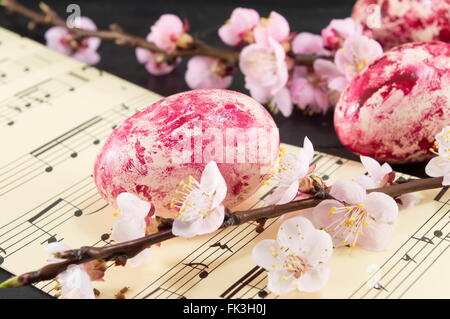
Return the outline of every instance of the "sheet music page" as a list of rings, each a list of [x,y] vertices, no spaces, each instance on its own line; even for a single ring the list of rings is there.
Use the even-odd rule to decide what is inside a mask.
[[[42,247],[48,242],[61,241],[74,248],[84,245],[109,246],[111,228],[117,218],[113,216],[113,209],[98,195],[91,174],[96,155],[106,138],[115,127],[138,110],[161,98],[156,94],[95,68],[86,66],[50,50],[40,44],[0,28],[0,153],[0,266],[15,274],[37,269],[46,262],[46,255]],[[449,206],[450,191],[445,188],[418,193],[422,201],[414,208],[402,211],[394,227],[394,238],[388,249],[382,252],[371,252],[358,249],[336,248],[330,264],[332,272],[328,285],[319,293],[291,293],[285,298],[450,298],[448,270],[450,266]],[[100,298],[112,298],[122,287],[129,286],[128,298],[281,298],[267,290],[267,273],[251,261],[251,250],[259,240],[275,237],[281,218],[269,220],[263,233],[256,233],[254,222],[217,231],[213,234],[192,239],[173,239],[153,248],[153,255],[139,267],[109,267],[104,282],[93,283],[101,293]],[[314,158],[319,175],[329,184],[340,178],[350,178],[365,171],[360,163],[317,152]],[[264,197],[268,190],[264,188],[237,209],[264,205]],[[37,284],[38,288],[55,296],[55,280]],[[287,146],[288,151],[296,150],[294,146]]]

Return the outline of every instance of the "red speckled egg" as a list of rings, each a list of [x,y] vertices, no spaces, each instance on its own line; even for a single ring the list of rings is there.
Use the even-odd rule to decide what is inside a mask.
[[[426,160],[432,155],[429,150],[434,140],[434,136],[444,127],[450,124],[450,44],[439,42],[416,42],[402,45],[392,49],[370,65],[350,82],[337,103],[334,118],[335,128],[338,136],[344,145],[355,153],[372,157],[383,162],[399,163],[416,162]]]
[[[278,131],[272,117],[258,102],[241,93],[225,90],[194,90],[163,98],[128,119],[113,131],[97,158],[94,169],[94,179],[100,194],[113,205],[118,194],[125,192],[134,193],[151,202],[156,208],[157,215],[172,216],[177,211],[169,205],[179,181],[188,179],[190,174],[199,181],[205,165],[211,160],[215,160],[227,183],[228,189],[225,205],[231,208],[254,194],[270,171],[277,158],[279,143]],[[259,130],[257,142],[254,135],[255,130]],[[249,156],[251,148],[257,158]],[[246,156],[242,157],[241,150],[247,150]]]
[[[435,41],[450,42],[450,0],[359,0],[355,5],[352,12],[352,17],[363,24],[368,35],[380,42],[385,49],[387,49],[403,43],[425,41]],[[368,16],[374,12],[374,5],[379,5],[381,16],[381,23],[379,28],[368,28]]]

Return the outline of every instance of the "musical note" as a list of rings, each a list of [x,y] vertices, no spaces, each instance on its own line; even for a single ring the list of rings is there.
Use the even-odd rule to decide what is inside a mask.
[[[449,187],[450,186],[445,186],[447,187],[443,187],[439,192],[434,199],[436,201],[440,201],[441,199],[445,194],[448,191]]]
[[[251,270],[238,280],[231,286],[220,295],[220,297],[225,299],[229,299],[233,298],[236,294],[250,284],[252,281],[265,272],[265,270],[258,266],[253,267]]]
[[[232,248],[229,248],[227,244],[222,244],[219,242],[216,243],[210,246],[211,248],[216,247],[220,247],[220,249],[225,249],[231,252],[234,252],[230,249]]]
[[[201,263],[197,263],[193,262],[191,263],[183,264],[183,265],[191,267],[195,269],[201,270],[199,273],[199,277],[202,279],[206,278],[209,274],[205,269],[210,267],[208,265]]]
[[[4,249],[0,247],[0,254],[4,254],[4,255],[8,254],[6,252],[6,250],[4,250]],[[0,255],[0,265],[3,264],[4,260],[4,257]]]
[[[407,254],[405,254],[402,258],[402,260],[407,261],[413,261],[415,263],[417,262],[413,259]]]
[[[372,287],[377,290],[381,290],[388,291],[386,288],[381,285],[382,284],[378,282]]]
[[[425,243],[434,245],[433,241],[429,238],[425,236],[420,237],[422,238],[412,237],[410,238],[415,239],[419,241],[425,242]]]

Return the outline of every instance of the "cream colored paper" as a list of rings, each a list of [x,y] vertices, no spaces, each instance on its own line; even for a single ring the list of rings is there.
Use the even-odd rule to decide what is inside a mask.
[[[0,260],[2,267],[16,274],[36,269],[47,261],[42,245],[55,240],[62,241],[73,248],[85,245],[108,246],[111,227],[115,220],[112,208],[107,206],[97,193],[91,176],[94,159],[103,142],[115,126],[141,108],[158,99],[158,95],[94,68],[87,67],[71,59],[53,52],[41,45],[0,28],[0,211]],[[421,203],[414,208],[402,211],[395,225],[394,240],[385,252],[372,252],[346,248],[336,249],[330,264],[333,273],[326,288],[316,294],[292,293],[286,298],[449,298],[450,277],[447,272],[450,266],[449,241],[449,192],[434,190],[420,193]],[[255,232],[255,224],[251,223],[218,231],[214,234],[188,240],[174,239],[153,248],[153,255],[139,267],[109,267],[105,282],[95,283],[103,298],[111,298],[124,286],[131,287],[126,298],[280,298],[267,290],[266,272],[252,263],[251,248],[263,238],[274,238],[281,219],[269,220],[262,235]],[[361,164],[317,152],[315,159],[318,173],[330,183],[339,178],[350,178],[364,171]],[[263,189],[240,208],[264,204],[262,199],[267,190]],[[55,282],[38,283],[37,287],[53,295]]]

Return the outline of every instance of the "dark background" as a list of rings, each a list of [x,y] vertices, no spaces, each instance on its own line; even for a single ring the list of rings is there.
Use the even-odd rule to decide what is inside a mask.
[[[149,31],[150,26],[164,13],[173,13],[189,20],[191,33],[209,43],[216,45],[223,45],[217,35],[217,29],[228,19],[235,6],[255,8],[261,16],[268,16],[272,9],[285,16],[290,23],[291,31],[298,32],[306,31],[318,34],[334,18],[344,18],[350,15],[354,0],[320,0],[236,1],[207,1],[203,0],[189,1],[176,1],[172,0],[158,1],[138,0],[130,1],[49,0],[45,1],[63,17],[68,4],[75,3],[81,7],[81,14],[94,20],[99,29],[106,29],[110,23],[118,23],[128,32],[145,37]],[[135,58],[134,49],[118,46],[110,42],[103,41],[99,51],[103,58],[97,67],[160,94],[165,96],[188,90],[184,80],[185,61],[167,76],[157,77],[151,76]],[[304,135],[309,137],[317,150],[358,161],[356,156],[344,148],[337,138],[333,126],[333,115],[331,110],[325,115],[306,116],[296,109],[291,117],[285,118],[280,114],[275,116],[275,121],[280,129],[281,141],[289,144],[302,145]],[[19,16],[6,15],[4,9],[0,7],[0,26],[36,40],[43,43],[43,30],[28,31],[26,27],[27,20]],[[0,298],[49,298],[47,295],[30,286],[25,288],[0,290]],[[425,165],[416,165],[394,166],[396,170],[415,175],[423,175]],[[238,73],[230,89],[246,93],[242,75]],[[39,1],[21,1],[29,7],[37,8]],[[0,268],[0,282],[11,275]]]

